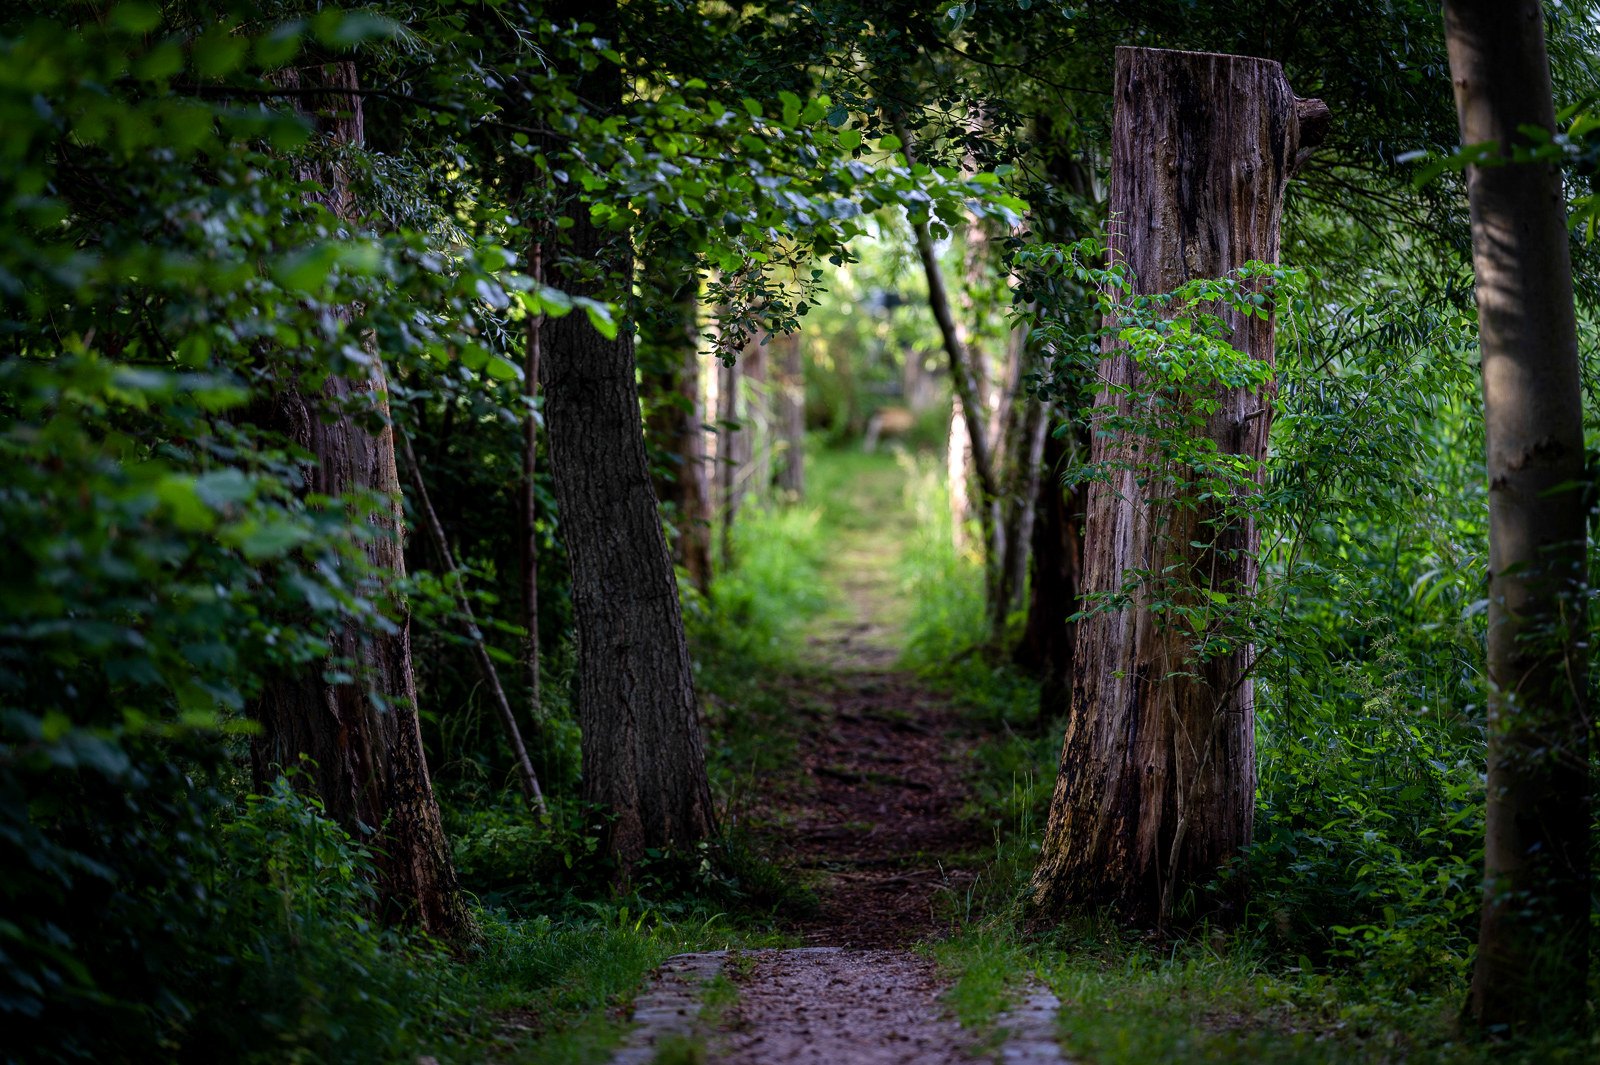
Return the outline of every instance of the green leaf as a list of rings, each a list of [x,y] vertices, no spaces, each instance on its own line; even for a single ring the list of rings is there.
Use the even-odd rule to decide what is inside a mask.
[[[502,356],[495,355],[490,358],[485,367],[485,371],[490,378],[503,381],[519,379],[522,375],[521,369]]]
[[[257,561],[279,557],[311,538],[311,532],[303,526],[287,521],[256,521],[252,520],[224,526],[218,537],[225,545],[238,549],[248,560]]]
[[[235,34],[229,26],[220,25],[214,27],[197,40],[192,47],[191,54],[196,73],[202,77],[220,77],[234,71],[243,60],[250,42],[244,37]]]
[[[350,48],[367,41],[392,39],[400,35],[400,27],[392,20],[370,12],[349,13],[337,10],[325,10],[314,18],[311,23],[312,31],[322,43],[339,48]]]
[[[275,264],[272,271],[274,279],[287,290],[302,292],[319,292],[327,283],[330,272],[340,253],[339,245],[323,244],[286,255]]]
[[[582,297],[574,297],[574,303],[582,307],[588,315],[591,325],[604,337],[609,340],[614,339],[618,334],[618,325],[613,318],[609,307],[602,303]]]
[[[144,0],[129,0],[114,7],[107,17],[109,24],[120,30],[133,34],[143,34],[154,29],[161,24],[160,10],[155,5]]]
[[[837,137],[837,142],[840,147],[847,150],[858,148],[862,141],[861,133],[857,130],[851,129],[839,130]]]

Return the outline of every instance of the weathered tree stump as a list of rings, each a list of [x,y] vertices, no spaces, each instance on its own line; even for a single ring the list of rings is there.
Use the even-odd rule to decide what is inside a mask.
[[[1122,610],[1095,614],[1079,623],[1071,684],[1070,717],[1044,845],[1033,883],[1033,900],[1047,914],[1075,906],[1114,906],[1123,918],[1139,924],[1166,923],[1173,895],[1204,884],[1251,839],[1255,781],[1253,697],[1248,647],[1202,663],[1189,662],[1191,635],[1164,624],[1147,591]],[[1318,101],[1296,101],[1279,63],[1253,58],[1139,48],[1117,49],[1111,183],[1112,255],[1132,269],[1137,294],[1167,293],[1189,279],[1223,276],[1251,260],[1276,262],[1284,192],[1289,178],[1327,126],[1327,108]],[[1083,592],[1088,595],[1122,590],[1132,571],[1181,567],[1214,590],[1248,594],[1255,584],[1258,532],[1249,519],[1219,520],[1205,507],[1151,501],[1135,470],[1123,469],[1088,487]],[[1239,389],[1225,394],[1203,430],[1223,452],[1265,457],[1272,396]],[[1272,322],[1229,312],[1234,347],[1269,364],[1274,358]],[[1139,383],[1134,362],[1125,354],[1107,359],[1097,407],[1116,402],[1124,414],[1131,400],[1115,390]],[[1131,446],[1117,435],[1096,431],[1091,461],[1103,463]]]

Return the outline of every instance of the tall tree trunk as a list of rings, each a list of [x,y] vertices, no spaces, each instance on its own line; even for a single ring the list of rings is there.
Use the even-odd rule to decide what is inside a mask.
[[[1129,608],[1094,615],[1080,624],[1069,721],[1046,837],[1031,889],[1036,904],[1055,913],[1070,905],[1114,905],[1132,922],[1165,924],[1178,892],[1203,886],[1250,839],[1255,781],[1253,701],[1248,648],[1203,663],[1193,662],[1184,634],[1160,623],[1144,591]],[[1134,273],[1136,293],[1160,293],[1195,277],[1219,277],[1253,259],[1276,262],[1283,195],[1301,140],[1296,101],[1277,62],[1248,58],[1136,48],[1117,49],[1110,212],[1121,228],[1110,243]],[[1249,596],[1254,586],[1258,532],[1248,519],[1224,524],[1194,507],[1147,503],[1134,469],[1122,469],[1088,488],[1086,591],[1119,591],[1131,569],[1160,570],[1176,563],[1218,593]],[[1224,452],[1264,458],[1271,397],[1237,390],[1223,394],[1204,431]],[[1272,323],[1229,313],[1234,347],[1266,363],[1274,360]],[[1129,406],[1129,396],[1112,390],[1137,384],[1133,360],[1122,353],[1110,359],[1097,405]],[[1122,456],[1133,443],[1096,434],[1092,450],[1096,463]]]
[[[1560,168],[1549,163],[1500,163],[1468,168],[1486,423],[1490,537],[1488,631],[1489,722],[1484,904],[1469,1006],[1481,1025],[1517,1028],[1571,1024],[1582,1016],[1588,968],[1590,801],[1585,630],[1586,513],[1581,488],[1585,463],[1579,367],[1566,214]],[[1515,145],[1530,145],[1524,126],[1556,133],[1541,5],[1531,0],[1445,0],[1445,30],[1463,144],[1495,144],[1506,161]]]
[[[802,333],[795,331],[778,338],[781,370],[774,380],[773,388],[776,401],[776,418],[781,440],[777,486],[788,500],[797,501],[804,496],[805,386]]]
[[[999,556],[996,568],[997,581],[990,613],[991,630],[990,641],[995,650],[1004,650],[1005,625],[1025,589],[1036,493],[1046,420],[1041,402],[1024,394],[1021,385],[1025,364],[1025,332],[1019,331],[1012,336],[1013,351],[1004,402],[1001,437],[1006,443],[996,452],[1004,466],[1001,534],[997,537]]]
[[[698,281],[682,286],[674,298],[676,317],[655,340],[669,356],[670,367],[664,373],[653,375],[656,397],[650,428],[660,447],[670,455],[670,469],[654,480],[660,502],[668,504],[676,535],[670,545],[675,563],[683,566],[691,582],[704,595],[709,594],[711,571],[710,551],[712,510],[708,483],[705,402],[701,394],[699,364]]]
[[[1003,616],[1007,616],[1021,606],[1026,588],[1039,481],[1045,439],[1049,426],[1048,413],[1042,403],[1030,397],[1020,399],[1024,409],[1015,432],[1015,458],[1011,466],[1007,501],[1004,570],[1002,589]]]
[[[533,814],[543,815],[546,810],[543,794],[497,670],[477,623],[444,529],[432,505],[423,472],[408,437],[401,433],[400,440],[416,493],[416,505],[447,577],[454,585],[458,603],[463,614],[475,664],[493,702],[503,735],[512,754],[524,798]]]
[[[763,329],[748,345],[742,357],[743,396],[740,403],[743,414],[746,465],[740,476],[741,497],[751,499],[758,506],[764,502],[772,482],[772,411],[769,357],[771,335]]]
[[[653,848],[683,847],[714,834],[715,820],[678,589],[650,477],[631,339],[625,331],[606,340],[581,313],[548,321],[541,369],[547,442],[571,573],[578,648],[577,714],[581,732],[583,796],[611,812],[606,848],[617,857],[622,878]],[[627,236],[596,228],[586,203],[574,197],[565,208],[571,222],[561,260],[547,264],[553,285],[571,294],[604,299],[623,297],[632,287],[632,259]],[[579,85],[581,97],[604,108],[621,108],[623,89],[619,68],[603,63]],[[615,41],[619,13],[615,1],[599,4],[557,4],[550,17],[577,17],[596,23],[598,35]]]
[[[696,699],[674,572],[658,513],[645,448],[631,340],[625,333],[609,340],[599,334],[582,314],[549,320],[542,368],[546,430],[564,540],[569,554],[579,652],[577,709],[581,732],[583,797],[607,808],[615,818],[607,844],[625,869],[642,860],[647,849],[689,845],[712,834],[715,828]],[[574,295],[604,298],[624,288],[631,266],[625,243],[592,226],[586,204],[572,205],[569,257],[552,266],[553,284]],[[611,267],[610,284],[584,280],[579,265],[599,261]]]
[[[529,315],[527,323],[523,391],[527,408],[524,419],[523,462],[519,510],[521,601],[524,630],[520,664],[532,719],[537,727],[542,723],[541,660],[539,621],[537,499],[536,485],[538,430],[536,408],[545,315]],[[544,282],[543,242],[535,242],[531,248],[530,263],[533,278],[540,284]]]
[[[716,475],[721,541],[720,545],[721,565],[724,571],[731,571],[735,564],[733,533],[740,504],[742,500],[743,472],[748,461],[749,434],[742,415],[742,393],[743,359],[730,364],[721,364],[718,368],[718,437]]]
[[[1034,671],[1041,677],[1040,726],[1067,712],[1077,627],[1065,621],[1078,610],[1082,572],[1084,487],[1064,488],[1061,479],[1074,449],[1088,450],[1088,439],[1046,432],[1035,504],[1036,517],[1032,532],[1033,562],[1027,623],[1013,659],[1021,666]]]
[[[946,471],[952,538],[952,549],[959,555],[967,549],[966,523],[970,514],[969,488],[971,481],[971,452],[969,434],[961,397],[957,394],[952,401],[952,410],[947,434]]]
[[[928,287],[930,306],[939,329],[948,360],[957,409],[964,422],[970,459],[978,490],[977,510],[984,543],[987,597],[993,604],[995,568],[998,564],[997,538],[1001,533],[1000,496],[978,378],[972,371],[973,361],[956,321],[930,232],[925,222],[914,227],[917,245]]]
[[[390,632],[363,632],[345,629],[330,634],[331,660],[296,676],[280,676],[269,682],[253,710],[262,731],[252,740],[252,766],[258,783],[309,758],[304,766],[329,816],[370,845],[378,866],[384,915],[447,938],[472,935],[475,926],[458,886],[422,748],[410,649],[408,613],[393,587],[406,576],[402,543],[404,525],[392,427],[371,434],[350,411],[365,401],[386,424],[390,418],[382,359],[374,357],[364,378],[328,377],[318,401],[287,387],[275,398],[275,417],[293,439],[316,458],[307,472],[307,492],[332,497],[369,492],[383,502],[368,518],[379,532],[365,542],[367,557],[383,584],[367,593],[390,598],[400,621]],[[361,98],[342,93],[317,100],[322,109],[314,116],[319,130],[333,144],[360,146],[364,140]],[[355,218],[345,171],[312,162],[299,175],[324,187],[316,199],[340,218]],[[357,89],[356,65],[344,62],[280,74],[286,88]],[[345,673],[350,679],[328,682],[331,673]]]
[[[983,376],[977,369],[965,342],[966,330],[957,321],[934,243],[927,222],[913,226],[915,241],[927,284],[930,309],[935,319],[948,360],[954,393],[960,400],[961,413],[966,425],[975,473],[985,502],[992,504],[999,496],[984,412]],[[900,123],[897,128],[908,161],[916,162],[908,128]],[[994,516],[989,505],[979,511],[985,515],[986,540],[992,540]]]

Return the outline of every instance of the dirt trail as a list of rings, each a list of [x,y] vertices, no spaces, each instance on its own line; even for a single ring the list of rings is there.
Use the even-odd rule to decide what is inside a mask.
[[[895,666],[904,649],[907,607],[901,586],[899,552],[915,529],[903,499],[904,472],[886,462],[850,478],[831,506],[844,515],[830,553],[829,575],[838,590],[838,605],[810,626],[803,654],[809,667],[794,700],[810,708],[811,720],[799,738],[798,762],[805,772],[797,784],[767,792],[763,832],[775,849],[812,873],[821,908],[797,929],[809,944],[851,947],[907,946],[947,927],[939,895],[952,899],[970,885],[991,841],[983,827],[958,815],[967,798],[964,772],[972,731],[956,707]]]
[[[930,965],[915,955],[902,952],[823,950],[757,952],[715,1060],[726,1065],[772,1065],[779,1062],[824,1065],[970,1065],[962,1046],[969,1042],[954,1022],[942,1018],[937,996],[940,984]]]
[[[906,607],[899,583],[899,548],[912,531],[911,516],[901,504],[902,473],[885,464],[856,477],[845,486],[843,527],[830,552],[830,577],[839,591],[839,606],[811,626],[805,649],[809,668],[796,681],[792,702],[809,718],[798,740],[799,777],[762,790],[755,822],[776,851],[810,873],[820,911],[798,921],[797,931],[817,949],[755,952],[729,970],[740,996],[711,1039],[711,1060],[737,1065],[814,1062],[832,1065],[941,1065],[972,1060],[965,1051],[974,1038],[944,1016],[939,975],[924,957],[905,948],[948,930],[948,907],[971,883],[991,841],[981,826],[958,815],[967,796],[963,770],[973,736],[956,707],[895,667],[905,642]]]

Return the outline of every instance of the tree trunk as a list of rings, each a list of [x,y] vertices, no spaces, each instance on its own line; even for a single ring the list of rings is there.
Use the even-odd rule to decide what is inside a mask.
[[[1586,514],[1580,482],[1586,477],[1580,379],[1565,203],[1560,169],[1555,163],[1500,163],[1468,168],[1486,423],[1490,539],[1487,665],[1489,681],[1485,889],[1469,1008],[1484,1027],[1536,1028],[1572,1024],[1583,1014],[1588,962],[1590,789],[1586,695],[1585,598]],[[1514,145],[1530,145],[1522,126],[1556,132],[1540,3],[1447,0],[1444,9],[1447,45],[1463,144],[1493,143],[1507,160]]]
[[[797,331],[785,335],[776,342],[780,345],[781,370],[773,385],[776,402],[776,420],[781,438],[777,486],[787,500],[797,501],[804,497],[805,384],[802,335]]]
[[[1046,423],[1041,402],[1022,393],[1021,379],[1025,369],[1025,333],[1019,332],[1012,337],[1013,350],[1002,422],[1005,445],[997,451],[1005,467],[1002,529],[996,540],[1000,552],[996,568],[997,582],[990,614],[992,647],[1004,650],[1005,625],[1025,589],[1036,491]]]
[[[670,506],[670,515],[676,534],[671,543],[675,563],[682,566],[701,595],[709,595],[711,571],[710,547],[711,519],[707,465],[705,401],[701,396],[699,362],[698,283],[682,286],[674,301],[678,317],[656,341],[673,355],[669,371],[652,377],[658,393],[650,429],[671,457],[670,471],[655,480],[658,499]]]
[[[765,501],[772,479],[772,405],[770,389],[769,347],[772,337],[763,329],[749,344],[741,358],[743,385],[741,403],[743,418],[746,462],[740,477],[740,499],[751,499],[758,507]]]
[[[961,396],[953,396],[951,415],[947,432],[946,469],[953,551],[959,555],[967,549],[966,523],[970,511],[969,488],[971,480],[971,451],[967,426]]]
[[[503,735],[512,754],[524,798],[533,814],[542,816],[546,811],[543,795],[509,702],[467,596],[444,529],[432,505],[423,472],[408,438],[402,433],[400,438],[415,490],[417,508],[447,577],[454,585],[458,603],[463,614],[475,664],[493,702]]]
[[[1026,588],[1040,473],[1045,438],[1049,428],[1048,414],[1043,403],[1027,397],[1017,437],[1017,458],[1014,466],[1011,492],[1012,510],[1007,519],[1007,590],[1004,601],[1005,611],[1008,615],[1021,606]]]
[[[743,365],[742,360],[729,365],[718,364],[718,407],[716,481],[721,524],[721,565],[724,571],[731,571],[735,564],[733,532],[742,495],[743,478],[741,474],[748,461],[748,429],[743,423],[741,402]]]
[[[585,315],[575,313],[546,322],[542,377],[547,438],[564,540],[569,554],[579,654],[577,708],[581,732],[583,795],[615,816],[606,841],[624,876],[651,848],[684,847],[713,834],[715,827],[697,706],[675,578],[652,487],[643,434],[631,341],[625,332],[608,341],[593,328]],[[586,204],[571,204],[568,255],[551,267],[553,285],[572,294],[607,299],[626,289],[631,263],[624,237],[614,237],[593,227]],[[584,280],[581,266],[598,262],[610,267],[609,283]]]
[[[521,597],[525,633],[522,646],[521,665],[531,718],[538,727],[543,719],[541,683],[538,571],[537,494],[536,489],[538,426],[536,407],[545,315],[529,315],[527,326],[523,389],[527,408],[524,421],[523,462],[519,513]],[[533,278],[542,285],[544,279],[542,242],[535,242],[531,250],[530,263]]]
[[[307,471],[307,493],[332,497],[371,492],[383,505],[366,517],[379,532],[364,543],[368,559],[383,583],[362,593],[391,599],[400,621],[390,632],[342,630],[330,634],[331,659],[297,676],[281,676],[269,682],[254,709],[261,731],[252,741],[252,765],[258,785],[286,768],[304,767],[329,816],[370,846],[379,869],[381,901],[387,918],[414,924],[437,936],[470,936],[476,928],[459,889],[422,749],[410,648],[408,615],[393,588],[405,575],[402,541],[404,525],[392,427],[372,435],[350,411],[364,399],[386,424],[390,418],[382,359],[373,357],[365,378],[328,377],[319,402],[287,386],[276,398],[274,416],[291,438],[316,458]],[[320,133],[335,144],[361,146],[363,126],[360,96],[322,97],[315,119]],[[300,179],[319,183],[326,191],[316,199],[345,220],[356,216],[344,170],[313,163],[305,167]],[[355,65],[345,62],[279,75],[286,87],[358,88]],[[338,673],[349,678],[331,684],[325,676]]]
[[[1035,504],[1035,520],[1032,531],[1033,562],[1027,621],[1014,658],[1018,665],[1035,672],[1041,677],[1040,726],[1067,712],[1075,644],[1076,627],[1065,620],[1079,609],[1079,592],[1082,572],[1084,491],[1081,485],[1066,490],[1060,480],[1075,446],[1087,451],[1089,441],[1057,436],[1047,429]]]
[[[1193,661],[1185,634],[1160,623],[1144,588],[1129,608],[1093,615],[1079,625],[1068,729],[1044,844],[1031,889],[1035,902],[1048,913],[1079,905],[1113,905],[1134,924],[1167,923],[1179,891],[1199,890],[1251,837],[1255,780],[1253,703],[1249,648],[1201,663]],[[1253,259],[1276,262],[1283,195],[1300,143],[1297,104],[1278,63],[1250,58],[1138,48],[1117,49],[1112,157],[1113,252],[1132,268],[1136,293],[1161,293],[1196,277],[1219,277]],[[1253,592],[1258,531],[1248,519],[1222,523],[1195,507],[1147,503],[1135,470],[1123,469],[1088,487],[1086,592],[1121,590],[1131,569],[1160,570],[1176,563],[1214,592],[1247,596]],[[1205,430],[1224,452],[1264,458],[1271,397],[1239,391],[1224,393]],[[1273,324],[1229,312],[1233,346],[1259,360],[1273,361]],[[1109,359],[1104,370],[1112,387],[1135,384],[1135,366],[1126,354]],[[1094,435],[1094,462],[1128,456],[1135,443]],[[1129,398],[1103,388],[1096,402],[1127,408]]]

